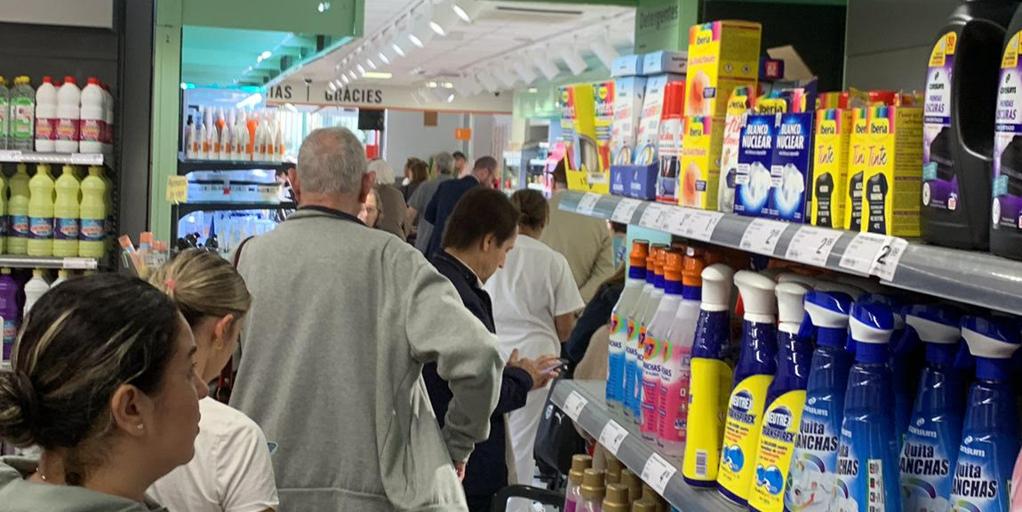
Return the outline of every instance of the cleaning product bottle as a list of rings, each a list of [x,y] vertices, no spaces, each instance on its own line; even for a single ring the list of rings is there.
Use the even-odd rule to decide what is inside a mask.
[[[29,228],[31,235],[27,245],[28,255],[33,256],[53,256],[54,182],[50,174],[49,165],[41,164],[37,166],[36,173],[31,179],[29,183],[30,194],[28,211],[29,215]]]
[[[107,216],[106,203],[106,185],[101,174],[101,168],[95,167],[90,167],[88,176],[81,182],[80,225],[79,234],[78,255],[84,257],[100,258],[105,254],[106,234],[105,224]]]
[[[984,512],[1008,512],[1013,464],[1020,447],[1018,416],[1011,373],[1011,357],[1020,345],[1018,322],[1002,318],[967,316],[962,319],[962,335],[976,361],[975,379],[969,391],[960,447],[953,480],[950,500],[954,509]]]
[[[974,0],[964,2],[954,10],[939,34],[930,55],[927,75],[923,131],[923,171],[921,229],[923,238],[930,243],[966,249],[986,249],[989,243],[991,210],[991,152],[994,145],[994,124],[1002,122],[994,113],[1004,111],[998,99],[998,70],[1001,63],[1002,47],[995,42],[1004,41],[1007,26],[1020,2],[1012,0]]]
[[[31,86],[29,76],[19,76],[15,78],[14,85],[10,92],[10,131],[9,148],[15,150],[32,151],[34,144],[35,118],[35,92]]]
[[[30,179],[27,173],[27,164],[17,164],[15,175],[10,178],[10,199],[8,207],[10,228],[7,241],[7,252],[12,255],[22,255],[27,254],[27,242],[31,236],[28,212],[30,194],[28,185]]]
[[[605,453],[605,486],[614,483],[619,483],[620,479],[620,473],[624,466],[619,460],[609,453]]]
[[[827,510],[835,489],[840,430],[843,417],[845,391],[851,359],[845,348],[852,301],[850,296],[841,292],[810,291],[803,297],[810,334],[816,341],[806,385],[806,398],[785,492],[785,508],[790,511]]]
[[[7,81],[4,76],[0,75],[0,150],[4,150],[9,149],[10,127],[10,92]]]
[[[61,175],[55,182],[56,199],[54,205],[54,228],[53,255],[63,257],[79,256],[80,218],[81,211],[79,200],[80,184],[74,173],[74,167],[66,164],[62,169]]]
[[[602,503],[605,497],[606,490],[605,483],[605,473],[603,470],[591,469],[586,469],[583,474],[583,479],[581,487],[581,499],[576,509],[579,512],[601,512],[602,508]]]
[[[632,250],[629,257],[628,277],[625,286],[617,303],[612,310],[610,321],[610,330],[608,350],[608,377],[606,391],[606,402],[611,409],[616,409],[620,407],[625,390],[625,345],[628,339],[628,317],[635,308],[645,283],[646,273],[645,263],[649,250],[649,242],[644,240],[634,240]]]
[[[831,293],[832,292],[842,293],[849,296],[854,301],[866,294],[866,292],[854,285],[821,279],[814,288],[815,291]]]
[[[688,484],[697,487],[710,487],[715,485],[718,471],[728,400],[728,393],[733,377],[733,370],[724,359],[729,351],[731,294],[734,271],[725,264],[720,263],[707,266],[701,273],[702,287],[702,298],[695,330],[692,350],[690,383],[688,395],[688,416],[700,419],[691,423],[687,428],[682,471],[683,477]]]
[[[605,512],[630,512],[629,491],[627,485],[619,484],[608,484],[606,488],[606,496],[602,504],[602,510]]]
[[[656,253],[661,250],[661,246],[651,245],[646,256],[646,263],[645,282],[633,309],[629,313],[627,319],[627,338],[625,348],[625,387],[622,401],[624,411],[627,417],[633,418],[636,408],[636,399],[641,390],[640,382],[641,378],[640,341],[640,327],[643,316],[655,288],[655,265]]]
[[[564,512],[574,512],[577,508],[578,504],[581,500],[581,488],[584,472],[592,466],[592,459],[588,455],[581,454],[572,456],[572,464],[569,473],[568,485],[565,491],[565,497]]]
[[[907,429],[918,382],[918,377],[922,367],[918,363],[924,359],[921,342],[914,332],[906,333],[904,316],[901,312],[902,307],[897,299],[890,295],[878,293],[867,293],[856,302],[870,302],[886,305],[891,311],[894,320],[891,339],[888,348],[892,373],[893,409],[895,424],[895,435],[901,440]],[[854,355],[854,348],[849,341],[849,351]]]
[[[88,77],[86,86],[81,90],[80,133],[80,139],[79,148],[82,153],[102,153],[106,130],[105,111],[104,105],[105,97],[103,90],[99,85],[99,80],[94,77]]]
[[[50,285],[50,289],[54,288],[58,286],[69,279],[70,275],[69,271],[65,269],[58,269],[58,277]]]
[[[70,153],[79,152],[81,92],[73,76],[65,76],[63,83],[57,93],[57,119],[55,133],[55,148],[56,152]]]
[[[900,477],[904,512],[949,511],[951,507],[949,499],[961,435],[964,400],[962,377],[953,366],[961,339],[960,314],[957,310],[946,306],[920,305],[909,308],[906,315],[906,335],[913,335],[925,343],[926,360],[901,453],[900,464]]]
[[[0,323],[2,323],[2,362],[9,362],[17,335],[20,318],[20,309],[18,305],[18,294],[19,288],[17,283],[14,279],[9,268],[1,268],[0,273]]]
[[[655,415],[656,397],[647,395],[647,383],[649,388],[648,393],[655,395],[659,390],[659,366],[656,365],[657,349],[648,339],[648,330],[653,318],[656,313],[665,294],[664,264],[669,247],[664,246],[655,252],[654,263],[654,287],[649,298],[645,309],[640,318],[639,328],[638,353],[638,367],[636,371],[636,392],[633,403],[633,418],[639,425],[643,425],[644,411],[648,398],[652,406],[648,413]]]
[[[36,91],[35,100],[35,147],[37,152],[54,152],[58,114],[57,109],[57,88],[53,85],[51,76],[44,76],[40,85]]]
[[[7,198],[7,181],[1,172],[0,175],[0,254],[3,254],[6,248],[6,241],[10,231]]]
[[[784,508],[784,491],[800,426],[812,353],[811,339],[800,335],[800,328],[805,312],[803,298],[809,289],[799,283],[787,282],[776,285],[775,289],[778,308],[778,339],[777,373],[766,394],[767,403],[759,439],[759,444],[754,460],[755,475],[749,498],[749,509],[764,512],[781,512]]]
[[[734,384],[730,397],[717,482],[718,490],[729,500],[744,506],[747,502],[754,475],[754,461],[766,403],[766,394],[776,372],[776,310],[775,283],[771,278],[752,271],[739,271],[735,276],[734,281],[739,290],[745,308],[740,354],[734,376]]]
[[[664,293],[646,331],[643,358],[643,390],[641,434],[644,439],[652,441],[657,439],[660,431],[662,417],[661,408],[665,397],[661,397],[664,366],[668,362],[669,344],[668,334],[682,300],[682,279],[683,255],[678,250],[666,249],[663,257]]]
[[[618,483],[620,483],[628,488],[628,499],[629,503],[633,503],[641,498],[642,494],[642,482],[640,476],[626,468],[622,468],[621,475]]]
[[[679,456],[683,455],[687,431],[688,403],[688,394],[690,383],[692,350],[697,323],[700,313],[701,289],[702,284],[701,277],[704,267],[701,250],[693,247],[688,247],[685,254],[681,276],[680,302],[667,335],[667,358],[661,369],[660,400],[658,411],[661,418],[657,438],[662,453],[671,456]]]
[[[893,314],[888,306],[872,302],[855,302],[849,324],[851,337],[855,342],[855,362],[849,371],[838,456],[838,489],[832,505],[840,510],[900,510],[900,494],[898,460],[899,443],[895,431],[893,409],[894,401],[890,393],[892,382],[889,343],[894,326]]]
[[[1022,12],[1016,12],[1007,31],[1003,48],[996,100],[997,109],[994,119],[994,132],[992,162],[992,196],[990,216],[990,251],[996,255],[1017,259],[1022,258],[1022,224],[1018,223],[1022,211],[1022,144],[1022,74],[1022,60],[1018,59],[1022,42]]]
[[[24,285],[25,301],[23,311],[23,318],[26,317],[33,306],[39,299],[44,294],[49,290],[50,286],[45,279],[45,272],[41,269],[34,269],[32,273],[33,277]]]

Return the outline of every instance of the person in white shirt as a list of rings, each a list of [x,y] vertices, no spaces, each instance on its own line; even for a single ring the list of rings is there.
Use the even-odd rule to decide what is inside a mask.
[[[575,313],[585,306],[566,258],[538,240],[549,217],[549,205],[540,192],[526,189],[514,193],[510,200],[520,210],[519,233],[515,248],[509,253],[504,267],[486,282],[485,289],[492,298],[496,328],[501,353],[506,359],[516,348],[522,357],[536,358],[549,353],[561,354],[561,345],[569,336],[575,321]],[[515,461],[517,482],[526,485],[531,484],[535,469],[533,450],[541,414],[548,389],[530,391],[525,407],[510,413],[508,424]]]
[[[154,484],[147,493],[171,512],[258,512],[275,511],[279,505],[269,446],[261,429],[244,414],[210,397],[200,400],[200,430],[195,442],[195,457],[186,465],[178,467]],[[181,253],[152,276],[151,283],[174,299],[193,332],[197,348],[195,357],[196,371],[205,383],[212,381],[226,365],[237,347],[243,318],[251,306],[251,297],[243,279],[229,262],[214,253],[191,248]]]

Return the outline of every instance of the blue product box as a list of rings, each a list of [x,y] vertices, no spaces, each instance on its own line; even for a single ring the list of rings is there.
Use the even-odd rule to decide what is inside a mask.
[[[656,188],[659,171],[659,164],[655,163],[648,165],[611,165],[611,194],[645,200],[654,200],[656,196]]]
[[[611,76],[615,78],[633,76],[640,76],[644,74],[643,65],[643,58],[639,55],[626,55],[617,57],[612,63]]]
[[[748,116],[745,125],[741,128],[737,170],[735,177],[735,195],[734,212],[741,215],[756,217],[766,216],[765,211],[768,205],[771,187],[771,167],[776,131],[780,122],[781,114],[757,114]]]
[[[771,188],[767,212],[770,217],[782,220],[799,223],[807,222],[809,209],[808,204],[811,199],[813,134],[815,117],[814,112],[782,114],[774,140],[774,146],[771,164]]]
[[[643,55],[642,73],[646,75],[667,74],[687,74],[687,53],[683,52],[665,51],[658,51]]]

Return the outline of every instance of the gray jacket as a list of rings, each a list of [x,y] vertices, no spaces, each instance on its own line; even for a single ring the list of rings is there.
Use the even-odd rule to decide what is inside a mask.
[[[298,211],[273,231],[244,245],[238,267],[254,297],[246,322],[238,376],[231,404],[260,424],[270,442],[279,445],[273,459],[283,511],[445,511],[466,509],[464,494],[450,461],[467,459],[475,443],[488,438],[488,418],[497,401],[503,364],[496,347],[496,338],[464,308],[454,288],[415,249],[387,233],[366,228],[352,217],[307,209]],[[434,415],[421,376],[422,364],[434,361],[455,395],[442,432]]]
[[[19,457],[0,457],[0,510],[7,512],[35,512],[39,511],[60,512],[166,512],[166,509],[150,502],[144,504],[129,499],[92,491],[82,487],[55,485],[28,481],[24,479],[37,471],[37,461]]]

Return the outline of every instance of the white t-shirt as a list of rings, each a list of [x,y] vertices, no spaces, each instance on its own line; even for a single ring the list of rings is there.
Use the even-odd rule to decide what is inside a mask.
[[[564,256],[535,239],[523,235],[518,237],[515,246],[508,254],[504,267],[496,272],[487,282],[484,288],[490,294],[493,306],[495,325],[502,355],[507,359],[514,348],[518,349],[521,357],[535,358],[547,354],[560,355],[561,351],[554,321],[554,317],[574,312],[585,307],[570,268]]]
[[[158,481],[148,491],[149,496],[172,512],[259,512],[279,508],[279,500],[270,458],[270,450],[264,435],[256,423],[239,411],[208,397],[199,402],[201,415],[200,430],[195,442],[195,456],[188,464],[178,467]]]

